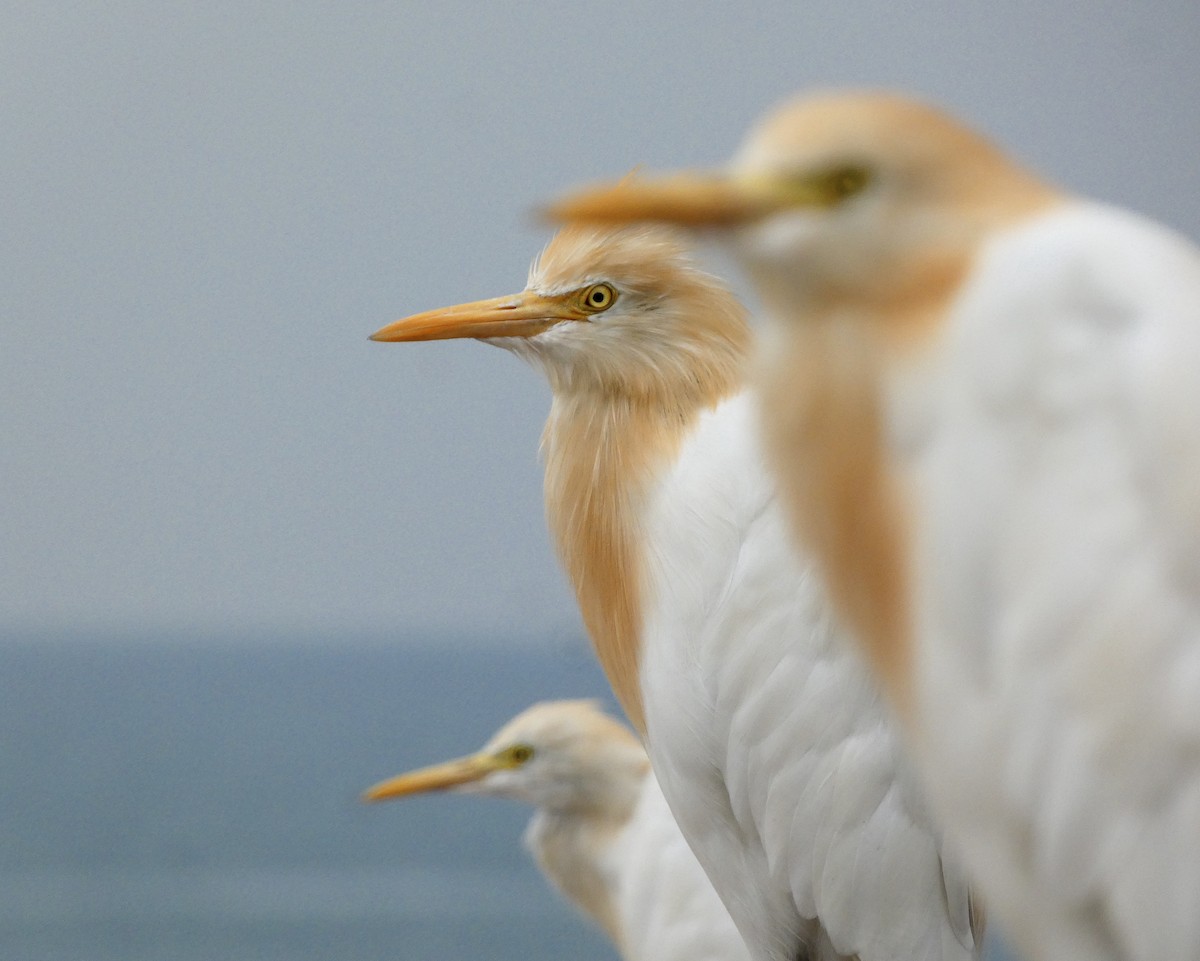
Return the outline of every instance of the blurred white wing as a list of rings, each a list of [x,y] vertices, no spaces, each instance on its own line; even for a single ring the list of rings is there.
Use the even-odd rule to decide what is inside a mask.
[[[919,538],[918,676],[922,754],[938,800],[998,915],[1008,917],[1013,938],[1046,959],[1193,959],[1200,956],[1200,254],[1179,236],[1128,214],[1080,202],[995,240],[955,308],[940,365],[946,379],[925,393],[935,424],[911,465]]]
[[[943,872],[941,839],[900,759],[896,737],[865,665],[831,622],[828,602],[814,572],[795,552],[760,456],[753,403],[743,394],[705,417],[652,504],[647,542],[657,551],[648,564],[653,608],[646,621],[642,670],[650,754],[666,795],[685,833],[757,957],[775,959],[857,957],[864,961],[967,959],[974,955],[967,890],[955,872]]]
[[[620,859],[617,909],[625,937],[624,955],[631,961],[750,961],[750,955],[731,918],[684,839],[652,773],[646,777],[642,795],[622,842],[614,854]]]

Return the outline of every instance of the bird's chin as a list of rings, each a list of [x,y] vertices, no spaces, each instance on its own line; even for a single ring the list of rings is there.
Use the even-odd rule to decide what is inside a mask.
[[[563,341],[565,335],[569,335],[569,331],[580,325],[570,321],[564,321],[553,325],[535,334],[524,336],[478,338],[481,342],[517,353],[535,353],[540,350],[545,349]]]
[[[522,337],[491,337],[489,338],[478,338],[479,342],[495,347],[501,348],[513,352],[518,352],[529,347],[528,341],[532,338]]]
[[[589,325],[566,321],[554,325],[532,336],[479,338],[484,342],[511,352],[531,363],[542,366],[568,364],[578,355],[581,343],[585,343],[587,339],[581,330]]]

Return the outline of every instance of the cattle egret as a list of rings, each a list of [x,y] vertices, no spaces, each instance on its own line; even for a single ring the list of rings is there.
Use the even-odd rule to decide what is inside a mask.
[[[749,961],[749,954],[731,919],[679,831],[653,775],[644,750],[632,733],[589,701],[560,701],[535,704],[511,720],[476,754],[404,774],[377,784],[363,795],[370,802],[438,790],[451,790],[514,798],[537,808],[523,840],[547,877],[561,893],[606,931],[627,961]]]
[[[647,219],[721,228],[756,283],[775,328],[763,365],[763,413],[770,454],[801,541],[817,555],[839,606],[891,695],[912,743],[926,786],[992,907],[1033,959],[1183,961],[1200,955],[1200,252],[1188,240],[1128,212],[1060,194],[1014,164],[999,149],[932,108],[891,95],[836,95],[787,104],[755,130],[725,176],[687,175],[584,192],[557,206],[558,216],[615,222]]]
[[[643,732],[657,777],[682,830],[759,961],[856,957],[863,961],[970,959],[976,943],[968,891],[932,824],[913,778],[902,765],[897,740],[867,667],[837,634],[820,581],[792,545],[757,442],[755,399],[742,386],[752,339],[743,308],[718,281],[698,269],[678,237],[659,228],[613,230],[568,227],[545,248],[520,294],[414,315],[375,334],[380,341],[480,337],[521,354],[544,370],[553,389],[552,408],[543,439],[547,516],[601,663],[626,711]]]

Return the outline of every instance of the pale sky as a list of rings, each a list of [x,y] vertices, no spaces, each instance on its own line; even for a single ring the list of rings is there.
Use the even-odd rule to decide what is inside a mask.
[[[753,119],[774,102],[802,88],[863,85],[908,89],[951,107],[1057,183],[1134,208],[1200,237],[1199,5],[1195,0],[984,3],[980,0],[700,3],[600,0],[583,4],[211,2],[113,2],[6,4],[0,36],[0,253],[0,541],[0,632],[247,632],[543,635],[579,631],[576,612],[545,535],[536,447],[549,396],[538,374],[502,352],[477,344],[379,345],[365,339],[376,327],[412,311],[521,289],[528,263],[549,236],[529,218],[531,206],[572,184],[630,169],[720,164]]]

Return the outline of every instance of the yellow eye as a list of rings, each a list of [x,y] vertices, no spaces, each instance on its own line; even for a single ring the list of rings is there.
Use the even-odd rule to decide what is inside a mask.
[[[617,290],[607,283],[598,283],[587,288],[583,291],[580,301],[582,308],[589,313],[596,313],[606,310],[611,307],[617,298]]]
[[[527,762],[533,757],[534,753],[533,748],[525,744],[515,744],[504,752],[504,757],[507,762],[514,766],[518,766]]]
[[[806,172],[792,182],[790,189],[792,202],[798,207],[834,207],[865,189],[871,181],[871,172],[864,166],[853,164],[845,164]]]
[[[833,169],[824,175],[824,192],[827,196],[830,203],[837,203],[862,191],[870,181],[870,174],[866,169],[860,166],[849,165]]]

